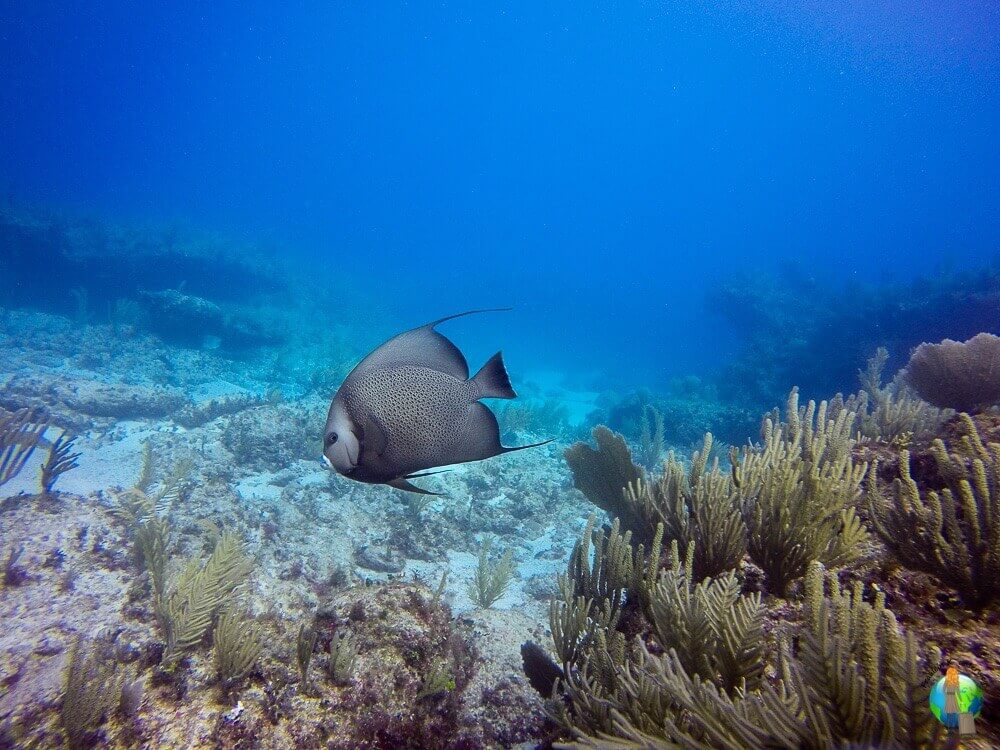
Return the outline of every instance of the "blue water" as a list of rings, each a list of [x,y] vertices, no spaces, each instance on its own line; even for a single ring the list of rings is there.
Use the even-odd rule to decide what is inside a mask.
[[[17,203],[61,207],[117,221],[175,223],[262,243],[328,282],[331,301],[314,314],[338,322],[378,312],[385,321],[379,334],[474,306],[514,305],[514,316],[477,320],[464,340],[473,360],[487,357],[500,339],[513,369],[598,373],[619,387],[663,385],[674,375],[709,373],[728,362],[744,340],[738,327],[717,312],[707,294],[736,271],[792,274],[832,289],[849,282],[876,287],[950,270],[976,270],[995,257],[999,227],[997,126],[1000,19],[992,2],[721,3],[293,3],[172,3],[159,7],[121,3],[7,3],[0,15],[0,187]],[[369,293],[364,305],[339,303],[347,287]]]
[[[754,702],[838,696],[791,643],[811,643],[860,588],[813,612],[816,570],[800,585],[807,554],[894,609],[900,625],[944,654],[906,667],[907,680],[954,665],[983,688],[982,746],[998,746],[995,614],[965,608],[990,604],[989,523],[971,523],[1000,493],[984,444],[998,442],[997,337],[920,350],[907,376],[894,380],[919,344],[1000,332],[1000,5],[994,0],[722,0],[611,2],[62,2],[5,0],[0,18],[0,747],[128,747],[527,748],[551,734],[541,707],[559,675],[599,685],[592,701],[566,691],[549,708],[629,716],[644,732],[675,723],[699,742],[701,718],[674,705],[645,720],[616,702],[611,673],[666,695],[678,685],[638,653],[643,640],[666,654],[667,582],[636,598],[667,557],[646,559],[656,522],[668,521],[662,549],[721,558],[735,576],[715,590],[672,571],[678,599],[763,593],[761,628],[742,598],[729,624],[680,628],[712,636],[690,660],[697,678],[729,689],[747,664],[749,691],[785,669],[804,678]],[[453,382],[461,357],[427,363],[427,338],[410,337],[403,360],[441,371],[372,367],[343,385],[356,363],[392,335],[461,311],[507,307],[441,324],[475,372],[501,348],[516,400],[497,361],[471,386]],[[853,726],[814,710],[778,721],[790,746],[827,724],[852,747],[932,719],[886,698],[900,665],[886,670]],[[873,648],[835,635],[839,686],[863,685]],[[811,401],[840,393],[849,397],[817,412],[840,419],[815,442]],[[770,409],[788,403],[764,457],[753,444]],[[625,544],[582,537],[619,516]],[[622,501],[626,480],[664,481],[639,500]],[[553,631],[577,653],[548,664]],[[902,493],[919,492],[944,520],[935,522]],[[225,641],[244,644],[248,667],[238,670]],[[454,398],[482,393],[496,417]],[[881,383],[858,378],[877,351]],[[588,608],[591,620],[578,639],[565,634]],[[229,548],[234,562],[200,563]],[[883,616],[879,643],[896,643]],[[179,637],[179,618],[203,622]],[[667,452],[693,465],[686,479]],[[872,540],[852,534],[861,517]],[[630,578],[629,538],[639,549]]]

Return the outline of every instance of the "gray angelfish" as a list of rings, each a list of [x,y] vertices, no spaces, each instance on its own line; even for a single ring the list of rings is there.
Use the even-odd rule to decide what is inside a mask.
[[[480,460],[549,442],[513,447],[502,446],[496,417],[480,398],[516,398],[499,351],[493,355],[472,379],[462,351],[433,328],[443,322],[461,316],[494,310],[474,310],[442,318],[389,339],[363,359],[346,378],[332,400],[324,433],[324,459],[340,475],[365,483],[386,484],[399,489],[426,494],[433,494],[410,483],[410,479],[435,473],[426,471],[435,467]]]

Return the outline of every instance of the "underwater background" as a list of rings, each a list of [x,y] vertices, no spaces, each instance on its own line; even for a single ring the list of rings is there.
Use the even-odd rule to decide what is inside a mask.
[[[953,665],[985,691],[970,748],[1000,744],[1000,148],[1000,10],[989,2],[473,3],[6,3],[0,20],[0,747],[590,747],[930,747],[958,740],[927,703],[934,683]],[[490,401],[504,446],[554,442],[418,480],[434,497],[351,481],[321,464],[326,414],[338,386],[364,356],[393,335],[456,312],[510,306],[441,325],[475,371],[500,349],[518,399]],[[822,673],[834,641],[850,680]]]

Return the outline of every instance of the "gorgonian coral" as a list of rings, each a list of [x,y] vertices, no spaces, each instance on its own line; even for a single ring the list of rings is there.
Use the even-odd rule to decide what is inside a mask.
[[[978,412],[1000,401],[1000,337],[987,333],[981,333],[964,342],[946,339],[937,344],[925,343],[915,348],[904,372],[906,381],[923,399],[936,406],[967,412]]]

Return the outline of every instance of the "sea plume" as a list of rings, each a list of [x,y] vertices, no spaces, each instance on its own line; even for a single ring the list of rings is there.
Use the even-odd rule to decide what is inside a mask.
[[[924,343],[915,348],[904,371],[905,381],[926,401],[936,406],[967,412],[981,411],[1000,401],[1000,337],[987,333],[980,333],[963,343],[947,339],[937,344]]]

